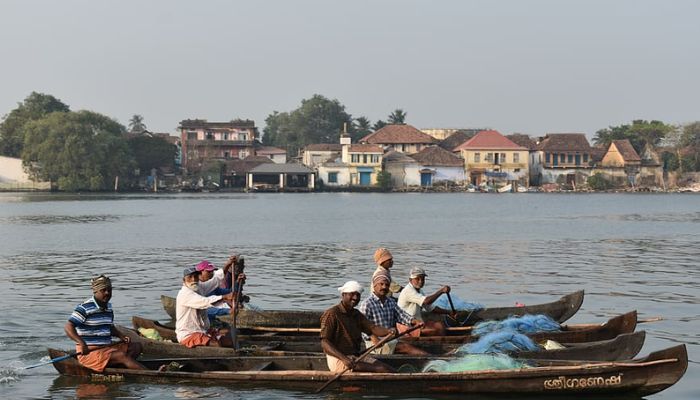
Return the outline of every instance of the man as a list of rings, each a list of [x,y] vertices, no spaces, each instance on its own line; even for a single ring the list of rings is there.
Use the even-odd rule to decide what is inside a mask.
[[[78,305],[73,312],[64,327],[67,336],[76,342],[77,359],[80,364],[94,371],[101,372],[108,366],[136,369],[146,369],[134,359],[141,353],[141,345],[137,343],[130,343],[129,337],[122,335],[113,325],[114,314],[110,302],[112,295],[112,284],[110,279],[103,274],[91,280],[93,297]],[[112,335],[122,340],[120,344],[112,344]]]
[[[396,328],[397,323],[412,326],[420,323],[409,314],[400,308],[394,298],[389,296],[390,278],[388,274],[384,273],[376,273],[373,279],[373,293],[361,303],[358,310],[372,323],[388,329],[391,328]],[[427,355],[430,354],[410,344],[396,340],[392,340],[383,346],[374,350],[373,354],[393,354],[394,352],[402,354],[419,355]],[[365,337],[365,344],[368,348],[382,340],[377,335],[373,334]]]
[[[425,296],[422,290],[425,284],[425,280],[426,274],[423,268],[415,267],[411,269],[409,276],[409,283],[401,292],[398,298],[398,305],[415,319],[424,323],[425,327],[414,332],[418,335],[429,336],[441,336],[445,335],[446,331],[445,325],[441,322],[437,321],[425,321],[424,311],[440,314],[451,314],[451,312],[432,305],[442,294],[446,294],[450,292],[450,287],[445,285],[437,291],[429,296]],[[399,326],[400,331],[407,328]]]
[[[354,308],[359,302],[363,289],[357,281],[349,281],[337,289],[341,294],[341,302],[323,313],[320,320],[321,324],[320,338],[322,347],[327,359],[329,369],[333,372],[340,372],[347,369],[358,372],[394,372],[393,368],[368,356],[363,361],[357,361],[357,356],[361,353],[362,333],[378,336],[395,335],[395,329],[387,329],[373,324],[361,313]]]
[[[391,253],[388,249],[384,248],[378,248],[374,254],[374,260],[377,267],[373,273],[372,278],[376,275],[380,273],[384,273],[388,275],[391,280],[391,274],[390,270],[393,265],[393,257]],[[403,288],[397,283],[392,280],[390,286],[390,290],[391,294],[400,292]],[[373,287],[373,282],[370,282],[370,287]]]
[[[227,272],[223,277],[218,285],[209,292],[199,292],[206,297],[216,295],[224,295],[232,292],[229,285],[231,278],[231,272]],[[206,259],[196,265],[197,272],[200,272],[199,279],[200,283],[208,281],[214,277],[215,266]],[[245,283],[244,276],[242,280],[237,279],[243,272],[243,256],[232,255],[227,262],[237,269],[237,275],[234,279],[233,292],[237,292],[241,282]],[[217,316],[226,315],[230,314],[230,306],[225,302],[221,302],[219,305],[208,308],[207,313],[210,322],[213,322]],[[250,297],[242,295],[241,302],[248,302]]]
[[[217,287],[233,264],[232,256],[222,270],[218,270],[214,272],[212,277],[206,281],[200,282],[200,272],[196,266],[186,267],[183,272],[183,285],[176,298],[176,334],[178,342],[186,347],[209,346],[221,347],[220,346],[232,347],[233,345],[227,329],[210,329],[210,324],[207,314],[207,309],[218,304],[223,301],[232,302],[236,294],[235,292],[222,295],[203,296],[199,293],[208,293]]]

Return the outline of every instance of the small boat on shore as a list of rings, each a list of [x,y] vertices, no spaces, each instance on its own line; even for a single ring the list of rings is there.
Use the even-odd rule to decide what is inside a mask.
[[[581,307],[584,297],[584,291],[577,291],[562,297],[555,302],[519,307],[503,307],[487,308],[476,311],[458,311],[457,319],[462,326],[470,326],[480,321],[491,320],[499,320],[514,316],[521,316],[527,314],[545,314],[561,324],[573,316]],[[307,328],[318,328],[320,324],[320,317],[323,310],[267,310],[261,311],[243,308],[238,312],[237,325],[242,328],[251,327]],[[175,319],[176,299],[162,294],[161,299],[163,307],[168,315],[173,319]]]
[[[408,394],[416,395],[445,394],[490,394],[585,395],[622,394],[645,396],[659,392],[676,383],[686,371],[688,362],[685,344],[652,353],[647,357],[628,361],[612,362],[529,360],[527,368],[457,372],[345,373],[329,385],[328,390],[374,394]],[[68,359],[54,363],[55,368],[63,375],[83,376],[92,381],[117,381],[132,380],[157,383],[190,381],[213,385],[229,385],[234,381],[236,387],[271,387],[292,390],[317,390],[325,383],[336,378],[336,373],[328,371],[324,356],[301,356],[297,357],[243,357],[212,359],[173,359],[143,360],[148,370],[107,368],[100,374],[81,366],[75,359]],[[382,361],[400,370],[406,370],[421,371],[430,359],[403,357],[381,357]],[[177,371],[157,371],[159,367],[174,362],[178,365]],[[49,349],[49,357],[54,358],[66,355],[62,351]]]
[[[564,331],[539,333],[528,335],[536,341],[554,340],[565,345],[565,349],[526,353],[530,358],[606,360],[629,359],[638,354],[644,342],[644,332],[628,335],[635,330],[637,315],[634,311],[611,319],[603,324],[592,324],[563,326]],[[132,341],[142,343],[145,357],[186,357],[229,356],[237,353],[231,348],[209,347],[188,348],[172,342],[152,340],[138,335],[138,328],[155,329],[164,339],[176,341],[174,329],[155,321],[133,316],[132,321],[135,330],[118,327],[121,332],[129,337]],[[238,339],[243,348],[298,352],[322,352],[317,332],[313,335],[282,335],[274,333],[252,334],[245,329],[239,330]],[[453,351],[463,344],[475,341],[473,336],[441,336],[437,337],[405,337],[401,340],[423,349],[433,354],[446,354]]]

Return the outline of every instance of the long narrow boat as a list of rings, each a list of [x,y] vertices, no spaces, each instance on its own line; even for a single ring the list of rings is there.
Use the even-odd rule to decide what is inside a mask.
[[[610,339],[595,339],[591,341],[580,343],[564,343],[565,349],[524,353],[519,353],[518,356],[533,358],[564,359],[609,360],[629,359],[637,355],[643,345],[645,338],[644,331],[635,333],[622,333],[618,336]],[[156,341],[139,336],[136,331],[125,328],[119,327],[121,332],[130,337],[132,341],[141,343],[144,349],[144,357],[193,357],[230,356],[236,354],[234,349],[210,347],[187,348],[178,344],[165,341]],[[260,352],[274,350],[306,353],[311,352],[322,352],[319,337],[298,336],[250,335],[240,334],[238,338],[242,347]],[[423,338],[407,338],[406,341],[432,354],[448,354],[463,344],[447,340],[458,339],[454,337],[435,338],[425,337]],[[160,332],[167,333],[168,329],[149,320],[134,318],[134,323],[136,330],[140,327],[159,327]]]
[[[614,338],[619,334],[633,332],[637,324],[637,311],[632,311],[612,318],[602,324],[562,325],[562,330],[558,332],[549,332],[537,333],[529,335],[533,340],[540,341],[551,339],[559,342],[576,343],[606,340]],[[247,336],[249,340],[259,340],[255,338],[261,336],[262,340],[277,340],[284,337],[283,341],[305,341],[304,337],[310,337],[317,338],[320,332],[319,328],[303,328],[298,330],[291,328],[278,332],[267,332],[263,335],[264,330],[259,330],[248,328],[242,328],[239,333]],[[468,343],[476,339],[468,333],[459,335],[453,333],[448,336],[409,338],[401,339],[408,341],[459,344]],[[156,329],[164,339],[175,340],[174,328],[143,318],[133,317],[132,322],[136,330],[141,327]]]
[[[497,320],[504,319],[510,316],[518,316],[528,314],[544,314],[561,323],[572,317],[581,307],[584,297],[584,291],[578,291],[562,297],[558,300],[553,302],[521,307],[504,307],[488,308],[474,312],[466,311],[459,311],[456,319],[465,327],[484,320]],[[294,310],[270,310],[260,311],[249,309],[242,309],[237,316],[237,323],[239,327],[266,327],[297,328],[318,328],[320,323],[321,310],[308,311]],[[171,318],[175,319],[176,299],[162,294],[161,301],[165,310]]]
[[[644,358],[619,362],[581,362],[540,360],[528,361],[529,368],[459,372],[373,373],[348,372],[329,385],[328,390],[374,394],[410,394],[414,395],[449,394],[567,395],[624,394],[640,396],[650,395],[664,390],[678,381],[687,369],[688,359],[685,344],[652,353]],[[75,358],[53,363],[60,374],[82,376],[94,381],[119,381],[127,379],[155,383],[174,381],[185,381],[227,385],[234,381],[236,387],[273,387],[292,390],[315,390],[337,375],[326,369],[324,357],[240,357],[228,359],[189,359],[144,361],[148,370],[134,370],[118,368],[107,368],[101,373],[96,373],[79,365]],[[393,361],[389,358],[381,358],[395,367],[409,365],[419,372],[428,360],[421,358],[410,359],[403,357]],[[157,371],[158,366],[175,361],[183,368],[177,371]],[[55,358],[66,354],[60,351],[49,349],[50,358]]]

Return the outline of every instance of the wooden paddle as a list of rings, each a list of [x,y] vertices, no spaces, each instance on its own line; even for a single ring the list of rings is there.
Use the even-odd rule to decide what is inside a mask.
[[[417,329],[422,328],[425,324],[421,323],[414,326],[401,333],[396,333],[393,335],[389,335],[384,338],[377,343],[366,350],[355,360],[355,363],[361,361],[366,357],[374,350],[382,346],[388,342],[392,340],[397,339]],[[320,393],[332,383],[338,379],[346,372],[351,369],[349,367],[345,367],[345,369],[338,373],[331,379],[318,389],[315,393]]]
[[[44,365],[51,364],[82,355],[82,352],[78,352],[76,351],[63,356],[57,357],[53,359],[43,362],[29,366],[23,368],[24,370],[36,368]],[[119,341],[111,344],[110,345],[100,346],[97,348],[90,350],[92,351],[100,349],[109,347],[123,343],[123,342]]]
[[[239,277],[238,282],[238,290],[236,294],[235,298],[232,304],[231,323],[231,331],[230,329],[232,343],[235,350],[239,350],[239,345],[238,341],[236,319],[237,319],[238,311],[239,306],[242,295],[242,291],[244,283]],[[232,283],[231,287],[234,288],[233,281],[233,273],[232,275]]]

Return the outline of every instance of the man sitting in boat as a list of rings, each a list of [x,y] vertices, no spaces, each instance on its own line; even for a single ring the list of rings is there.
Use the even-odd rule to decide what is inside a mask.
[[[200,272],[196,266],[186,267],[183,272],[183,285],[178,293],[176,301],[176,334],[178,342],[186,347],[207,346],[219,346],[232,347],[233,345],[227,329],[210,329],[210,323],[207,313],[207,309],[223,301],[230,302],[234,299],[234,292],[223,295],[204,296],[199,293],[209,293],[219,285],[225,274],[231,267],[233,263],[227,263],[223,270],[216,270],[210,280],[200,282]]]
[[[200,273],[199,280],[200,283],[208,281],[214,277],[215,267],[212,263],[206,260],[203,260],[195,266]],[[219,284],[214,289],[207,293],[202,293],[206,297],[216,295],[224,295],[232,292],[229,284],[231,280],[231,272],[224,275]],[[218,316],[226,315],[230,314],[230,307],[226,302],[222,302],[217,306],[213,306],[207,309],[207,315],[211,322]],[[242,274],[243,257],[234,255],[229,258],[226,265],[231,264],[228,268],[240,266],[237,276],[233,278],[234,284],[233,293],[238,291],[239,282],[238,275]],[[242,302],[248,302],[250,297],[242,295]]]
[[[384,248],[378,248],[374,254],[374,260],[377,267],[373,273],[372,278],[379,273],[383,273],[389,276],[390,281],[391,279],[391,274],[390,270],[393,265],[393,257],[391,253],[388,249]],[[391,280],[390,289],[391,296],[394,293],[399,293],[402,289],[401,285]],[[370,287],[373,287],[373,282],[370,282]]]
[[[413,267],[410,272],[409,277],[409,283],[403,289],[398,298],[398,305],[415,319],[424,323],[425,327],[413,332],[414,336],[444,336],[446,331],[444,323],[437,321],[425,321],[424,312],[440,314],[450,314],[450,311],[442,309],[432,304],[443,294],[450,293],[450,287],[446,285],[442,287],[434,293],[429,296],[425,296],[422,290],[425,284],[426,273],[424,269],[419,267]],[[399,330],[402,331],[409,328],[404,325],[399,325]]]
[[[373,278],[373,292],[359,305],[359,311],[366,316],[368,320],[374,324],[389,329],[395,329],[398,323],[409,326],[416,325],[420,323],[412,316],[398,306],[396,299],[388,295],[391,280],[388,274],[384,273],[376,273]],[[378,348],[373,351],[374,354],[391,354],[395,353],[417,355],[427,355],[428,353],[418,348],[407,343],[396,340],[393,340]],[[364,335],[367,349],[382,340],[376,335]]]
[[[393,335],[397,331],[372,324],[362,313],[354,308],[359,302],[363,289],[357,281],[349,281],[337,289],[341,294],[341,302],[323,313],[320,320],[321,327],[320,334],[322,348],[326,356],[329,369],[333,372],[341,372],[347,369],[358,372],[394,372],[393,368],[368,356],[363,361],[355,361],[361,351],[362,333],[380,336]]]
[[[129,337],[123,335],[114,327],[113,322],[114,315],[110,302],[112,295],[112,284],[110,279],[104,275],[91,279],[91,285],[93,293],[93,297],[78,305],[74,310],[64,328],[68,337],[76,342],[77,359],[80,364],[94,371],[101,372],[108,366],[115,366],[136,369],[144,369],[146,368],[134,359],[141,353],[141,345],[137,343],[130,343]],[[112,336],[118,337],[122,343],[112,343]]]

